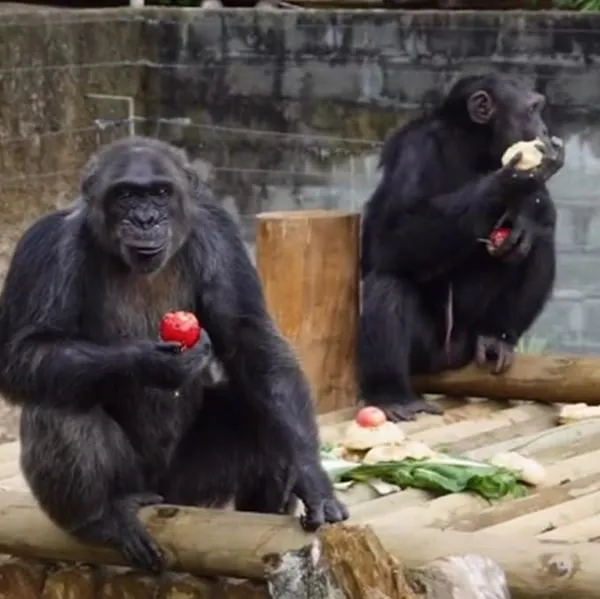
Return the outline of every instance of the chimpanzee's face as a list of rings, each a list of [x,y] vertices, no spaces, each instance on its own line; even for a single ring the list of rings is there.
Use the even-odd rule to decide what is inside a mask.
[[[548,129],[542,115],[545,104],[545,96],[516,83],[504,81],[495,94],[496,110],[492,124],[494,128],[494,154],[500,156],[510,146],[519,141],[529,141],[538,138],[548,145],[550,141]]]

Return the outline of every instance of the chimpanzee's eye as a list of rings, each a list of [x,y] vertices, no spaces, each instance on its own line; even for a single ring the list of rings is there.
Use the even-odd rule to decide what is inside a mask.
[[[122,200],[128,200],[133,198],[134,196],[133,192],[130,190],[122,190],[119,194],[119,199]]]

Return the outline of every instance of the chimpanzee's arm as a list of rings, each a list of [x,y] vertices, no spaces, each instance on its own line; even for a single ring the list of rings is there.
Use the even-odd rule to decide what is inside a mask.
[[[380,205],[379,214],[374,214],[371,208],[367,207],[366,220],[370,221],[369,232],[371,243],[369,250],[369,260],[375,270],[409,277],[420,276],[454,267],[458,261],[476,247],[478,239],[487,236],[506,208],[497,173],[477,177],[457,190],[447,193],[439,193],[440,189],[448,188],[446,181],[454,177],[450,167],[443,164],[435,145],[424,135],[413,140],[407,139],[398,155],[395,168],[386,170],[376,194],[385,194],[386,198]]]
[[[6,278],[0,300],[0,389],[10,401],[20,404],[49,402],[55,405],[74,403],[83,404],[92,400],[94,385],[107,374],[123,373],[130,363],[129,354],[125,348],[100,346],[77,338],[77,325],[81,312],[81,289],[82,259],[81,250],[70,230],[72,223],[66,218],[67,212],[61,211],[43,217],[31,226],[24,234],[17,245]]]
[[[498,284],[503,286],[490,307],[479,327],[479,332],[505,341],[513,345],[517,343],[519,339],[533,324],[545,306],[553,291],[556,270],[555,229],[556,212],[548,193],[545,189],[541,189],[523,202],[523,209],[520,216],[531,239],[531,249],[524,260],[518,264],[507,268],[506,275],[498,278]]]
[[[195,234],[188,247],[188,257],[193,275],[198,284],[197,299],[198,316],[209,334],[216,354],[224,365],[228,382],[236,395],[262,422],[274,455],[278,455],[290,465],[293,491],[304,504],[306,510],[302,522],[306,529],[313,529],[327,521],[332,522],[346,519],[347,510],[335,497],[332,484],[320,463],[318,430],[309,385],[290,346],[277,329],[267,311],[261,283],[247,253],[235,224],[226,212],[217,205],[205,206],[197,222]]]
[[[242,399],[249,402],[277,427],[285,443],[295,449],[305,448],[309,451],[318,451],[318,436],[309,386],[288,343],[281,335],[273,323],[266,308],[261,282],[240,237],[236,226],[227,213],[217,206],[207,206],[199,222],[189,250],[190,267],[198,283],[197,300],[198,317],[210,337],[215,354],[224,365],[228,381],[236,387]]]

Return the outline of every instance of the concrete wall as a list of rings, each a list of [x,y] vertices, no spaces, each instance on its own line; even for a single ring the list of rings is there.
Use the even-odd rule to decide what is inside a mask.
[[[2,210],[10,221],[9,240],[35,214],[49,208],[75,188],[75,172],[98,142],[128,132],[114,121],[127,115],[126,104],[119,100],[90,100],[89,93],[122,94],[132,98],[137,132],[158,136],[186,147],[240,220],[249,244],[253,241],[253,214],[260,210],[310,207],[359,208],[375,186],[378,144],[391,128],[409,119],[462,74],[495,70],[520,74],[548,95],[550,123],[567,142],[567,165],[551,184],[560,212],[558,238],[560,261],[556,296],[533,332],[553,350],[600,352],[600,232],[596,231],[600,216],[597,192],[600,188],[600,16],[558,13],[324,12],[219,12],[149,9],[141,11],[111,11],[28,16],[28,27],[0,24],[0,101],[12,107],[0,116],[0,192]],[[9,180],[15,173],[65,171],[65,176],[49,175],[38,184],[30,175],[16,186]],[[102,135],[92,127],[98,117],[110,125]],[[32,61],[41,67],[24,72],[15,70]],[[22,138],[13,145],[4,142],[13,137]],[[79,127],[83,133],[63,131]]]

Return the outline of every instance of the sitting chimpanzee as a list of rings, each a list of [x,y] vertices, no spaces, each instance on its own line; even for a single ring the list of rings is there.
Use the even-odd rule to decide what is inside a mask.
[[[414,419],[416,412],[442,413],[440,407],[421,398],[411,388],[409,375],[431,373],[463,366],[475,358],[480,365],[492,362],[492,372],[502,373],[511,365],[515,343],[537,318],[551,294],[555,276],[555,208],[544,183],[564,164],[564,150],[556,138],[551,140],[541,114],[546,98],[504,75],[469,76],[457,81],[437,110],[400,128],[385,142],[381,157],[382,179],[365,208],[362,245],[363,296],[360,330],[360,384],[364,400],[383,409],[391,420]],[[515,169],[520,154],[503,167],[500,158],[511,144],[538,138],[545,144],[543,164],[532,172]],[[488,235],[499,226],[510,229],[510,235],[497,250],[490,245]]]
[[[21,405],[22,470],[41,508],[60,526],[85,541],[112,544],[135,566],[156,571],[165,567],[163,551],[141,526],[137,516],[138,507],[165,501],[176,504],[222,506],[233,499],[238,510],[276,513],[290,509],[297,497],[305,504],[304,526],[309,529],[347,518],[347,509],[335,498],[332,485],[320,463],[318,434],[309,387],[295,356],[267,313],[261,284],[236,227],[226,211],[213,200],[182,153],[168,144],[147,138],[129,138],[107,146],[92,159],[83,176],[80,200],[71,208],[43,216],[26,231],[15,250],[0,301],[0,389],[9,400]],[[227,375],[221,380],[214,380],[211,353],[205,344],[189,352],[159,340],[160,317],[172,310],[194,311],[211,339],[216,359]]]

